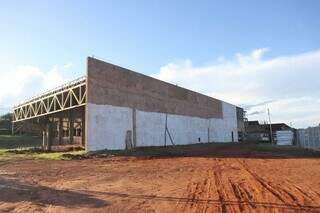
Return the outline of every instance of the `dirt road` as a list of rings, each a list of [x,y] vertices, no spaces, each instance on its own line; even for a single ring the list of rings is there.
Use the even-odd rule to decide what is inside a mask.
[[[250,145],[236,146],[229,145],[221,147],[198,146],[184,150],[183,155],[171,156],[135,156],[100,158],[94,158],[82,160],[60,161],[12,161],[0,162],[0,211],[17,212],[134,212],[303,212],[320,212],[320,156],[305,155],[296,150],[293,152],[285,150],[259,150]]]

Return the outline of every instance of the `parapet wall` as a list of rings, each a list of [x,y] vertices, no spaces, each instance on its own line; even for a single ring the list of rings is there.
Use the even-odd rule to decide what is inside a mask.
[[[89,57],[87,63],[87,103],[91,103],[101,105],[108,105],[134,108],[142,111],[151,112],[159,112],[180,115],[194,116],[204,118],[223,118],[222,101],[164,82],[142,74],[138,73]]]

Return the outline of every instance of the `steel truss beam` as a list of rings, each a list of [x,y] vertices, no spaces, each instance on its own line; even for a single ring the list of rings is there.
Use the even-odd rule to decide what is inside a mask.
[[[16,122],[38,117],[70,109],[85,105],[86,103],[86,77],[83,77],[76,80],[66,84],[35,97],[28,101],[14,107],[14,122]]]

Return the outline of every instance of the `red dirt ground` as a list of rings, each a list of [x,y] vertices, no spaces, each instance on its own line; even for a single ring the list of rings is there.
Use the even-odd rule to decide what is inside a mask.
[[[137,152],[131,156],[118,156],[101,158],[95,157],[82,160],[58,161],[31,160],[27,161],[12,161],[0,162],[0,211],[17,212],[304,212],[320,212],[320,159],[318,155],[301,150],[282,149],[274,148],[262,149],[253,145],[228,145],[222,146],[199,145],[183,147],[177,152],[167,152],[157,151],[157,154],[150,154],[150,150]]]

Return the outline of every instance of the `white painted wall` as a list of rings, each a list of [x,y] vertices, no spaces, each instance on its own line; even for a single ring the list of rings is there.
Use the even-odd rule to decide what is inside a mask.
[[[187,144],[199,143],[198,140],[200,137],[200,142],[208,142],[208,131],[209,123],[208,119],[187,116],[173,115],[168,115],[168,122],[167,120],[168,129],[173,139],[175,144],[180,144],[178,145]]]
[[[86,151],[93,151],[107,149],[115,150],[120,149],[125,149],[125,142],[127,130],[132,130],[132,110],[126,107],[118,107],[107,105],[99,105],[88,103],[86,107],[87,107],[87,140]]]
[[[232,130],[234,135],[234,142],[238,142],[237,126],[236,107],[230,104],[223,102],[223,119],[207,119],[196,117],[167,114],[167,126],[175,144],[188,144],[199,143],[197,138],[200,138],[200,142],[208,142],[208,127],[209,129],[209,142],[232,142]],[[107,105],[97,105],[88,103],[87,108],[87,151],[94,151],[104,149],[125,149],[125,140],[127,130],[132,130],[132,109],[125,107],[118,107]],[[136,110],[136,146],[163,146],[165,134],[165,113],[147,112]],[[167,134],[167,144],[170,145],[171,143]]]
[[[231,142],[232,140],[232,135],[232,131],[234,135],[234,142],[238,142],[237,121],[236,106],[223,102],[223,119],[218,119],[214,118],[210,119],[210,142]]]
[[[176,145],[181,144],[190,144],[198,142],[198,137],[200,137],[202,142],[208,142],[208,120],[196,117],[195,117],[167,114],[167,123],[168,129],[171,135],[173,140]],[[166,115],[165,113],[145,112],[137,110],[136,119],[137,142],[137,146],[164,146],[165,128],[165,119]],[[169,135],[167,135],[167,144],[171,145]]]

